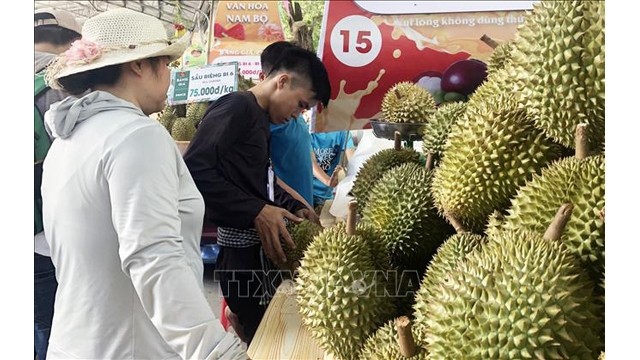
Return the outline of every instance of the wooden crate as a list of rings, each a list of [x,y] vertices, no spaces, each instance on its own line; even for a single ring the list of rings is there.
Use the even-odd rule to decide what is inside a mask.
[[[325,356],[324,352],[311,337],[308,331],[302,324],[295,296],[294,283],[290,280],[285,280],[279,287],[266,312],[248,349],[248,355],[253,360],[321,360],[331,358]]]

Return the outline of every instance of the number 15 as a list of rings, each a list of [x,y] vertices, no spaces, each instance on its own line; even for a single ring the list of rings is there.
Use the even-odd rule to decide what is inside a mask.
[[[369,52],[372,48],[372,43],[370,39],[371,31],[361,30],[363,31],[358,31],[357,35],[355,48],[358,52],[363,54]],[[348,53],[350,46],[349,42],[350,34],[349,30],[341,30],[340,33],[343,37],[343,52]]]

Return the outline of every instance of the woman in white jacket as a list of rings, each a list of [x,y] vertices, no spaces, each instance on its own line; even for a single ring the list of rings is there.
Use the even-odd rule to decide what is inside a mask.
[[[181,56],[186,46],[186,40],[171,43],[161,22],[153,17],[124,8],[105,12],[87,20],[82,31],[82,39],[77,41],[49,67],[47,77],[52,87],[60,87],[74,94],[90,93],[79,98],[71,97],[53,105],[44,117],[48,130],[55,138],[44,164],[42,191],[45,234],[49,242],[59,284],[57,293],[48,355],[49,359],[247,359],[237,337],[226,333],[205,299],[202,286],[203,267],[199,247],[204,209],[204,203],[174,142],[165,129],[148,115],[163,109],[170,80],[169,62]]]

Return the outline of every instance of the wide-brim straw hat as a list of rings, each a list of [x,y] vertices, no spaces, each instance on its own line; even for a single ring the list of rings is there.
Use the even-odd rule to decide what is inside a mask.
[[[176,40],[169,40],[165,29],[161,21],[151,16],[125,8],[120,8],[101,13],[88,19],[82,27],[81,39],[75,41],[69,49],[58,57],[55,62],[48,67],[46,78],[52,86],[57,85],[57,79],[76,74],[112,65],[120,64],[142,59],[163,56],[168,56],[173,61],[181,57],[189,43],[191,37],[187,34]]]

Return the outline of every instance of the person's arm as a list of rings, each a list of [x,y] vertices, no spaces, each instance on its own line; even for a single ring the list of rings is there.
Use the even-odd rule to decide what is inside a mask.
[[[356,148],[356,146],[354,143],[353,138],[350,131],[347,131],[347,140],[345,152],[345,164],[349,161],[355,152]]]
[[[313,208],[298,192],[288,185],[281,179],[277,177],[276,176],[277,181],[277,185],[279,186],[296,200],[300,202],[305,206],[311,209],[313,209]]]
[[[324,185],[331,187],[335,187],[337,184],[337,173],[335,172],[330,176],[320,167],[317,161],[316,156],[314,151],[311,151],[311,155],[313,172],[314,177],[321,181]]]
[[[222,175],[219,170],[220,161],[249,129],[252,125],[245,110],[247,106],[238,95],[233,98],[227,97],[221,99],[208,110],[201,122],[184,157],[185,162],[197,187],[204,199],[208,215],[216,225],[237,228],[250,228],[254,226],[254,219],[268,202],[248,194]]]
[[[304,218],[319,225],[320,225],[320,220],[312,206],[296,191],[279,178],[277,178],[277,185],[279,186],[291,196],[298,201],[303,204],[306,208],[298,208],[292,212],[299,217]]]
[[[146,126],[129,135],[103,159],[105,177],[109,188],[112,221],[118,238],[122,271],[129,277],[146,314],[167,344],[183,359],[215,359],[219,358],[246,359],[247,355],[242,349],[238,338],[226,332],[219,321],[214,315],[202,292],[199,282],[191,269],[182,244],[183,240],[180,233],[181,223],[178,210],[179,198],[179,178],[175,145],[162,126]]]

